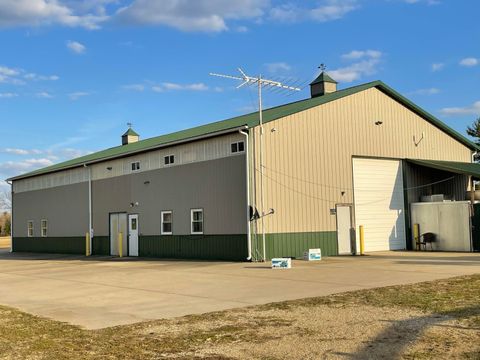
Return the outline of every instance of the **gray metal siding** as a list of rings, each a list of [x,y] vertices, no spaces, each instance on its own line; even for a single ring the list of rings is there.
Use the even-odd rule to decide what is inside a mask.
[[[162,210],[173,210],[173,235],[190,235],[190,208],[204,208],[204,234],[246,234],[247,229],[246,206],[246,188],[245,155],[239,155],[219,159],[160,169],[95,181],[92,184],[93,206],[93,226],[95,236],[108,236],[109,213],[118,212],[139,213],[139,230],[141,236],[154,235],[160,235],[160,214]],[[139,205],[131,207],[132,203]]]
[[[13,199],[15,206],[13,207],[14,229],[14,237],[27,237],[27,221],[34,220],[34,237],[40,237],[40,227],[42,218],[48,221],[47,237],[56,237],[84,236],[88,229],[88,183],[79,183],[74,185],[59,186],[54,188],[17,193],[13,193]]]

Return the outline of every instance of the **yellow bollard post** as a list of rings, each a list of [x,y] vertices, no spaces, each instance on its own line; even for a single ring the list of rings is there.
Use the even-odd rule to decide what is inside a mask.
[[[359,226],[360,238],[360,255],[364,255],[364,226],[362,225]]]
[[[119,257],[122,257],[123,255],[123,236],[122,232],[119,232],[118,237],[118,243]]]
[[[87,231],[85,239],[86,238],[85,254],[86,256],[90,256],[91,255],[90,250],[90,235]]]
[[[416,250],[420,250],[419,235],[419,224],[414,224],[413,227],[414,238],[415,246]]]

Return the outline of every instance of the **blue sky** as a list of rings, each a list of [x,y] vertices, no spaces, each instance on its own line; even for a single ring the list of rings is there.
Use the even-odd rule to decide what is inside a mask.
[[[379,78],[462,133],[480,114],[480,30],[478,26],[479,2],[463,0],[327,0],[312,1],[260,0],[231,1],[221,0],[0,0],[0,118],[2,129],[0,148],[0,179],[118,144],[128,122],[132,122],[135,130],[144,138],[150,137],[254,111],[257,97],[253,89],[235,89],[235,82],[208,76],[210,71],[234,74],[238,66],[255,75],[260,74],[292,84],[306,85],[318,74],[318,65],[325,62],[328,73],[338,81],[340,89]],[[302,91],[288,96],[266,93],[265,106],[271,106],[309,97],[308,86]]]

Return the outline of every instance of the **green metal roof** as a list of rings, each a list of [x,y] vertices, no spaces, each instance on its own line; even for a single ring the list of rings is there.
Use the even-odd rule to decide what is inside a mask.
[[[126,145],[114,147],[27,173],[7,180],[15,180],[81,166],[113,158],[123,157],[132,154],[167,146],[172,143],[185,142],[192,140],[200,136],[215,136],[215,133],[238,129],[243,126],[253,127],[259,125],[259,119],[258,112],[248,114],[172,133],[139,141]],[[442,122],[407,99],[381,81],[375,81],[368,83],[348,88],[316,97],[298,101],[264,110],[262,119],[265,123],[271,121],[349,96],[374,87],[396,100],[468,147],[474,150],[480,150],[478,146]]]
[[[329,76],[326,72],[322,71],[318,77],[312,82],[309,84],[312,85],[323,82],[338,83],[334,79]]]
[[[457,162],[449,161],[428,160],[410,159],[406,160],[414,164],[436,169],[450,172],[458,174],[470,175],[480,180],[480,164],[476,163]]]
[[[131,128],[130,128],[121,136],[139,136],[139,134],[138,134]]]

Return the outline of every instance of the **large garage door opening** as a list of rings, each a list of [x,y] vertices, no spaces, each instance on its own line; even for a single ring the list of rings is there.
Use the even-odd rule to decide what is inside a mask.
[[[358,229],[360,225],[364,225],[365,252],[374,251],[399,250],[406,248],[406,238],[404,204],[404,192],[402,168],[401,160],[393,160],[358,158],[353,158],[353,167],[356,233],[357,251],[359,247],[359,233]]]

